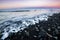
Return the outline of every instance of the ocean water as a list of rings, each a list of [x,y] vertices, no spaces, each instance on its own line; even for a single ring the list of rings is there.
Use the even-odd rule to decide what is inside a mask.
[[[52,15],[60,12],[60,9],[49,9],[51,10],[47,9],[43,9],[41,10],[31,10],[28,12],[0,12],[0,38],[1,40],[5,40],[11,33],[17,33],[18,31],[23,32],[20,30],[23,30],[29,26],[30,25],[35,25],[35,24],[40,22],[38,21],[47,21],[49,17],[47,16],[52,16]]]

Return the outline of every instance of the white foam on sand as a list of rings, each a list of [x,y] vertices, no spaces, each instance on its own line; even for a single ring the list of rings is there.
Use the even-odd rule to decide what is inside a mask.
[[[38,15],[35,15],[30,17],[29,15],[25,16],[15,16],[12,18],[10,18],[3,22],[5,23],[1,24],[6,26],[8,27],[6,27],[3,29],[4,33],[3,31],[1,39],[3,40],[8,37],[10,33],[17,33],[19,31],[23,30],[29,26],[30,25],[34,25],[35,23],[39,23],[39,19],[41,21],[47,21],[48,19],[49,14],[51,17],[53,15],[53,13],[49,12],[51,13],[38,13]],[[12,23],[10,22],[8,21],[12,21]],[[16,23],[14,22],[18,22]],[[8,26],[6,25],[10,25]],[[1,25],[0,27],[1,29]],[[18,23],[19,22],[19,25]],[[21,22],[21,23],[20,24],[20,22]],[[5,26],[3,26],[3,27],[4,27]],[[51,15],[51,14],[52,14],[52,15]]]

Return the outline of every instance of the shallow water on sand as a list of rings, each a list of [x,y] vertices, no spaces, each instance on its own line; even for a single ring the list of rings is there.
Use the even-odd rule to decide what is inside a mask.
[[[27,27],[28,25],[32,25],[36,23],[38,23],[38,20],[42,21],[44,20],[47,21],[48,18],[48,16],[50,16],[53,15],[54,13],[58,13],[59,12],[58,10],[53,10],[51,11],[51,10],[33,10],[29,12],[2,12],[0,13],[0,22],[1,24],[0,24],[0,28],[2,28],[4,32],[2,33],[4,35],[0,38],[4,40],[6,38],[9,36],[10,33],[15,33],[15,32],[18,32],[19,30],[22,30]],[[20,25],[16,24],[15,22],[18,22],[18,21],[23,23],[19,23]],[[9,25],[8,27],[4,28],[5,26]],[[2,27],[2,26],[4,26]],[[22,27],[22,28],[21,27]],[[21,28],[21,29],[20,28]],[[0,29],[1,30],[1,29]],[[9,31],[8,30],[9,30]],[[8,32],[7,32],[8,31]]]

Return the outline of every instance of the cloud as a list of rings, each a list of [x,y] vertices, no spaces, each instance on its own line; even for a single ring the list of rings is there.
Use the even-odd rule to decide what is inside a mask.
[[[35,0],[37,1],[33,1],[29,0],[31,1],[18,1],[12,2],[0,3],[0,9],[13,8],[17,8],[30,7],[60,7],[60,1],[40,1],[42,0],[39,1]]]

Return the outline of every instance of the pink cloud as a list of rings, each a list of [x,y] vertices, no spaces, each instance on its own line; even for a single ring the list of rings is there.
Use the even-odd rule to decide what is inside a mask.
[[[20,2],[20,1],[15,2],[17,1],[13,2],[10,2],[6,3],[8,2],[4,3],[0,3],[0,9],[12,8],[16,8],[29,7],[57,7],[58,8],[59,7],[60,9],[60,1],[54,0],[48,0],[50,1],[45,0],[41,0],[37,1],[39,0],[31,1],[33,0],[29,1],[25,0],[27,1],[22,2],[24,1]]]

